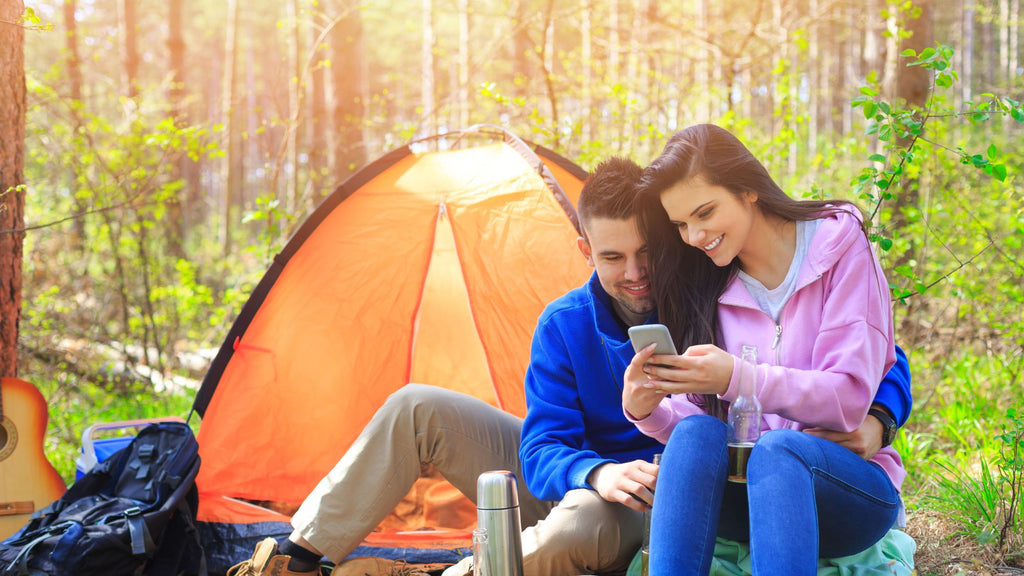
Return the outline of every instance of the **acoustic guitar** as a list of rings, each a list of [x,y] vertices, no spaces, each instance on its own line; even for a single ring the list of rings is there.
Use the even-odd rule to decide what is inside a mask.
[[[41,393],[30,383],[14,378],[0,378],[0,540],[5,539],[27,524],[33,512],[44,507],[61,496],[66,489],[65,483],[44,455],[43,446],[48,417],[47,405]]]

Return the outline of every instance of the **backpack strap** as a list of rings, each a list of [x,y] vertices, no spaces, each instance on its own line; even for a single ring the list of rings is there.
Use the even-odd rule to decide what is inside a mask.
[[[76,537],[81,531],[81,526],[73,522],[67,522],[52,526],[44,530],[33,539],[23,546],[21,550],[15,558],[11,561],[10,566],[17,566],[18,572],[18,576],[36,576],[44,573],[29,567],[30,553],[35,546],[57,534],[64,532],[66,534],[69,528],[77,525],[79,529],[76,533]]]
[[[125,518],[128,525],[132,552],[135,555],[144,555],[154,550],[155,546],[144,517],[142,509],[136,506],[128,509],[123,512]]]
[[[161,543],[159,552],[148,562],[145,572],[148,576],[175,576],[179,574],[187,574],[195,576],[209,576],[204,550],[199,532],[195,524],[192,510],[187,498],[183,498],[175,509],[175,519],[171,522],[178,521],[185,523],[184,530],[169,530]],[[180,554],[187,554],[188,549],[186,532],[190,537],[199,558],[194,572],[189,572],[193,567],[187,564],[182,567],[180,559],[176,560],[161,558],[161,553],[167,553],[172,550]]]

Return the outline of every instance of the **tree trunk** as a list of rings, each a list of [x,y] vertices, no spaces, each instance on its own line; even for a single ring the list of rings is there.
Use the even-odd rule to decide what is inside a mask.
[[[423,128],[424,135],[434,135],[437,131],[435,95],[434,46],[435,42],[433,23],[433,9],[432,0],[422,0],[422,25],[423,23],[421,50],[421,103],[422,107],[421,124]]]
[[[471,99],[470,94],[470,60],[469,56],[471,39],[470,34],[470,9],[469,0],[458,0],[459,34],[458,59],[458,124],[457,128],[462,129],[467,127],[470,122]]]
[[[1020,48],[1019,43],[1022,27],[1020,17],[1021,0],[1011,0],[1011,7],[1010,16],[1011,26],[1009,43],[1010,45],[1010,51],[1008,67],[1012,79],[1016,75],[1019,67],[1020,57]]]
[[[512,57],[513,67],[513,75],[511,84],[513,92],[516,96],[528,98],[533,96],[531,77],[531,67],[530,63],[533,55],[536,51],[534,44],[529,37],[528,29],[530,20],[529,15],[530,9],[528,0],[511,0],[512,20],[513,53]]]
[[[7,23],[19,22],[24,12],[23,0],[0,0],[0,376],[18,376],[17,345],[21,306],[22,262],[25,194],[23,173],[25,146],[26,83],[24,69],[24,28]]]
[[[581,139],[584,147],[590,142],[593,136],[592,127],[592,122],[595,115],[594,110],[592,88],[593,78],[593,47],[591,17],[593,0],[581,0],[581,19],[580,23],[581,45],[581,108],[579,114],[581,129]]]
[[[167,96],[170,112],[176,127],[181,128],[187,121],[183,102],[185,75],[185,44],[183,34],[183,21],[182,16],[184,0],[168,0],[168,29],[167,46],[169,58],[170,80]],[[171,180],[186,180],[186,187],[170,201],[168,207],[167,230],[168,252],[176,258],[184,258],[183,240],[186,228],[183,205],[188,207],[189,203],[186,199],[189,193],[186,175],[192,163],[185,153],[179,152],[176,160],[172,163],[170,176]]]
[[[821,51],[819,46],[821,31],[824,25],[819,12],[819,0],[809,0],[809,10],[812,24],[807,32],[808,36],[808,53],[807,64],[808,84],[809,88],[808,93],[807,113],[808,117],[806,141],[807,149],[805,156],[813,156],[816,152],[822,101],[827,101],[827,82],[821,82],[823,77],[827,78],[827,73],[822,75],[822,71],[827,66],[821,60]]]
[[[887,46],[884,34],[888,25],[886,21],[881,18],[881,10],[885,4],[884,0],[865,0],[865,11],[867,15],[864,35],[863,50],[862,55],[864,72],[877,72],[880,82],[885,82],[884,76],[886,69]]]
[[[931,88],[932,72],[922,66],[899,66],[896,78],[896,92],[897,98],[904,100],[908,105],[923,108],[927,100]],[[905,49],[913,49],[918,52],[934,46],[934,0],[917,0],[916,5],[921,11],[920,16],[909,21],[906,25],[910,35],[900,41],[898,53],[902,53]]]
[[[613,84],[618,82],[620,77],[621,63],[621,42],[620,5],[619,0],[609,0],[609,13],[608,28],[609,36],[607,52],[607,68],[605,72],[605,77],[607,82]]]
[[[366,75],[364,71],[363,29],[358,0],[342,0],[337,10],[341,19],[332,32],[329,42],[333,53],[331,72],[333,103],[333,129],[330,133],[330,145],[333,161],[332,175],[340,182],[363,166],[367,160],[364,142],[363,127]]]
[[[82,123],[79,107],[83,105],[81,62],[78,47],[77,24],[76,18],[77,0],[64,0],[63,11],[65,30],[65,68],[68,76],[69,96],[73,103],[72,120],[75,134],[79,134]],[[82,216],[73,219],[71,235],[69,241],[70,249],[75,253],[82,253],[85,237],[85,220]],[[67,176],[76,214],[83,214],[87,208],[82,199],[76,194],[77,176],[72,168]]]
[[[898,69],[896,81],[896,100],[906,102],[907,106],[922,109],[926,107],[932,84],[932,73],[920,66],[903,66]],[[898,54],[909,48],[919,52],[926,48],[934,46],[934,0],[917,0],[916,5],[921,11],[919,17],[906,23],[910,36],[901,39]],[[920,207],[920,182],[918,178],[905,177],[902,181],[888,226],[892,230],[901,230],[910,223],[908,214],[912,209]],[[899,255],[888,274],[888,278],[898,283],[900,275],[894,270],[915,261],[920,269],[925,269],[923,246],[911,240],[903,254]],[[900,324],[900,333],[907,341],[905,345],[910,349],[916,347],[919,333],[912,321],[918,316],[914,312],[920,304],[920,299],[913,299]],[[900,139],[896,141],[904,149],[912,143],[908,140]]]
[[[963,63],[960,73],[961,85],[961,99],[965,102],[973,99],[973,84],[975,29],[974,0],[964,0],[962,17],[963,37],[962,43]]]
[[[221,222],[221,238],[224,255],[229,255],[231,251],[232,217],[233,209],[236,199],[240,197],[241,177],[239,166],[239,132],[237,108],[236,79],[237,73],[237,31],[240,7],[239,0],[228,0],[227,25],[225,44],[225,63],[222,100],[225,138],[226,143],[222,169],[225,179],[223,195]]]
[[[1010,4],[1009,0],[999,0],[998,4],[999,14],[998,20],[995,24],[998,28],[999,41],[998,44],[998,52],[999,56],[996,82],[998,86],[1003,86],[1007,85],[1007,81],[1012,77],[1012,71],[1008,67],[1010,59],[1009,54],[1010,40],[1010,29],[1013,24],[1010,20]]]
[[[327,161],[328,141],[329,114],[327,104],[327,69],[323,63],[328,57],[321,41],[319,45],[311,47],[315,52],[311,74],[310,105],[310,112],[307,116],[306,126],[309,133],[309,182],[307,186],[311,191],[309,198],[309,207],[314,208],[329,190],[325,180],[328,173]],[[323,3],[317,1],[312,7],[313,17],[310,21],[309,38],[318,38],[317,25],[326,20]]]
[[[297,0],[287,0],[287,12],[291,24],[290,35],[289,63],[291,72],[288,92],[289,110],[289,121],[287,127],[286,156],[286,182],[285,203],[287,214],[300,215],[299,158],[299,146],[302,139],[302,121],[303,95],[304,91],[302,70],[303,64],[303,51],[299,20],[300,12]]]
[[[122,63],[123,85],[124,94],[129,98],[134,100],[138,95],[138,79],[139,57],[137,46],[137,29],[136,0],[121,0],[120,33],[123,43]]]

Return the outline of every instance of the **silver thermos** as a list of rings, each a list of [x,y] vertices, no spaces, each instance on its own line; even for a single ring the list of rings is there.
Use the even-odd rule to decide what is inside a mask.
[[[484,564],[475,569],[475,574],[483,576],[523,576],[523,560],[520,513],[516,478],[511,471],[487,471],[478,476],[477,493],[478,526],[486,532],[486,543],[483,555]]]

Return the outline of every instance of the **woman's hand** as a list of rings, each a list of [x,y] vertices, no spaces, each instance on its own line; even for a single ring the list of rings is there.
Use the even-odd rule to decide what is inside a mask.
[[[622,401],[624,409],[636,420],[641,420],[649,416],[665,396],[664,392],[651,385],[648,377],[644,372],[643,368],[652,356],[657,344],[650,344],[635,355],[625,372]]]
[[[634,357],[626,373],[629,380],[629,371],[635,368],[643,372],[648,380],[646,384],[639,382],[639,378],[634,378],[638,385],[653,390],[661,395],[672,394],[724,394],[728,389],[732,374],[735,357],[714,345],[706,344],[691,346],[680,356],[664,355],[647,356],[649,361],[636,365],[640,354]]]

